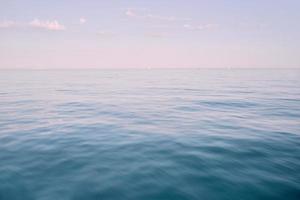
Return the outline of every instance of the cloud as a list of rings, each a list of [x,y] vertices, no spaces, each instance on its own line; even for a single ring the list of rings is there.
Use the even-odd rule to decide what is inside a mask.
[[[172,16],[163,16],[151,14],[149,14],[145,16],[146,18],[151,19],[157,20],[168,21],[189,21],[192,19],[188,18],[179,18]]]
[[[52,21],[42,21],[38,19],[35,19],[28,23],[30,24],[27,24],[31,27],[43,29],[55,31],[59,31],[64,30],[66,29],[64,25],[61,24],[57,21],[56,20]]]
[[[209,24],[197,25],[185,24],[182,26],[186,29],[194,31],[204,30],[209,29],[213,29],[218,27],[218,24]]]
[[[131,17],[137,17],[140,16],[131,9],[127,9],[125,13],[126,16]]]
[[[148,13],[142,13],[142,11],[146,12],[143,10],[139,9],[127,8],[125,14],[128,17],[139,18],[155,20],[166,21],[171,21],[169,22],[176,21],[191,21],[191,19],[189,18],[180,18],[172,16],[167,16],[159,15]]]
[[[5,28],[25,28],[30,27],[43,29],[55,31],[64,30],[67,28],[65,26],[61,24],[57,21],[56,20],[52,21],[46,20],[48,21],[42,21],[38,19],[35,19],[27,23],[21,22],[17,22],[10,20],[5,20],[1,22],[0,23],[0,28],[4,29]]]
[[[97,31],[97,35],[106,37],[110,37],[115,35],[115,33],[111,31],[105,30],[99,30],[101,31]]]
[[[170,21],[174,21],[177,19],[175,17],[171,16],[162,16],[151,14],[149,14],[145,16],[147,18],[157,20]]]
[[[79,20],[79,24],[81,24],[81,25],[86,23],[87,20],[85,18],[81,17]]]
[[[169,37],[169,34],[162,32],[157,32],[155,33],[150,33],[146,35],[153,38],[164,38]]]
[[[5,20],[1,22],[0,23],[0,28],[10,28],[18,26],[16,25],[18,24],[14,21],[9,20]]]

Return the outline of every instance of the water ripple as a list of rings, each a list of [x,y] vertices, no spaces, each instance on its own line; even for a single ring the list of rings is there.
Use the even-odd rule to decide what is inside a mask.
[[[258,70],[122,70],[87,71],[70,72],[62,71],[6,71],[0,74],[0,199],[44,200],[89,199],[196,199],[248,199],[300,199],[300,112],[299,71],[289,70],[270,71]]]

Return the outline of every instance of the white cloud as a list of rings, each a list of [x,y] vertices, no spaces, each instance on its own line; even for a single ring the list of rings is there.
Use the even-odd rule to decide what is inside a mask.
[[[0,28],[10,28],[18,26],[16,25],[18,24],[14,21],[9,20],[5,20],[1,22],[0,23]]]
[[[79,24],[81,24],[81,25],[86,23],[87,20],[85,18],[81,17],[79,20]]]
[[[48,20],[44,21],[37,19],[35,19],[27,23],[21,22],[16,22],[11,20],[7,20],[0,22],[0,28],[4,29],[5,28],[23,28],[30,27],[43,29],[50,30],[58,31],[59,30],[65,30],[66,28],[66,27],[55,20],[54,21],[50,21]]]
[[[66,29],[64,25],[61,24],[57,21],[56,20],[52,21],[42,21],[38,19],[35,19],[31,21],[28,25],[31,27],[44,29],[49,30],[57,31],[64,30]]]
[[[209,24],[197,25],[185,24],[182,26],[186,29],[194,31],[209,29],[213,29],[218,27],[218,24]]]

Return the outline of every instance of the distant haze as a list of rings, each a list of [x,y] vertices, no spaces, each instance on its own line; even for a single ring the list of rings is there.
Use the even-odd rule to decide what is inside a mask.
[[[27,69],[36,68],[40,69],[79,68],[237,68],[300,68],[300,63],[300,11],[300,0],[167,0],[163,1],[157,0],[113,0],[109,1],[83,0],[50,1],[22,0],[5,0],[0,2],[0,69],[11,69],[18,68]]]

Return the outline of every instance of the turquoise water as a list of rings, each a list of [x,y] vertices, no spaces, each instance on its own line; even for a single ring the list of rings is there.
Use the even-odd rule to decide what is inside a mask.
[[[37,71],[8,70],[0,72],[0,200],[7,200],[39,200],[118,199],[122,200],[209,199],[215,200],[300,199],[300,70],[95,70]]]

